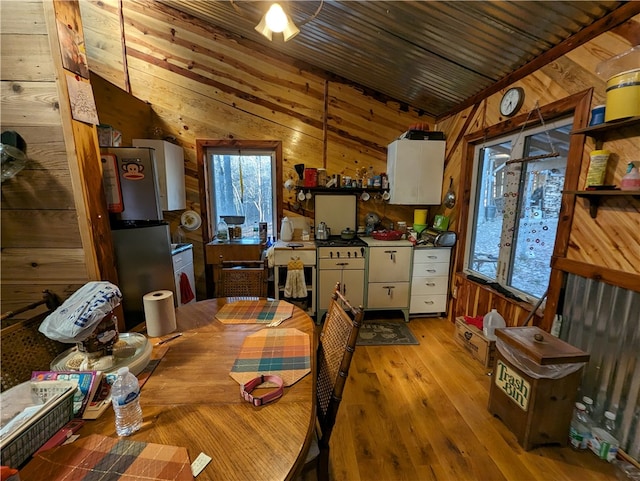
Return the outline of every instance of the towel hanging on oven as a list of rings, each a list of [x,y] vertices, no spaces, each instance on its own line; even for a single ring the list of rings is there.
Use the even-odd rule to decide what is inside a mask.
[[[307,297],[307,289],[304,274],[304,265],[298,256],[290,260],[287,266],[287,274],[284,292],[284,297],[298,299]]]

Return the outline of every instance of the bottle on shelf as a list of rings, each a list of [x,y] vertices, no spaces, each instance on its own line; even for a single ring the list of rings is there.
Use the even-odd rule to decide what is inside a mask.
[[[575,449],[586,449],[588,440],[591,436],[591,430],[592,424],[586,412],[586,408],[584,404],[576,401],[572,420],[570,425],[569,440],[570,446]]]
[[[127,366],[120,368],[117,372],[117,377],[111,389],[112,404],[115,412],[115,422],[116,432],[118,436],[127,436],[140,429],[143,419],[142,412],[139,401],[140,390],[138,380],[129,370]]]

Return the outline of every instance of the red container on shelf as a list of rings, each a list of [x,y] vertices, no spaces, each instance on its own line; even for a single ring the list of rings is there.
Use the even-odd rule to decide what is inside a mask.
[[[305,168],[304,173],[304,186],[307,187],[317,187],[318,177],[318,173],[316,168]]]

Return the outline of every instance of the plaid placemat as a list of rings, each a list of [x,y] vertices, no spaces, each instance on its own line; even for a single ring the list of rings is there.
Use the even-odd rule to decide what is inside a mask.
[[[73,443],[49,450],[35,456],[19,474],[21,481],[84,480],[135,481],[193,481],[193,477],[188,454],[186,448],[127,440],[92,434]]]
[[[279,300],[263,300],[240,300],[226,304],[220,308],[216,315],[216,319],[225,324],[256,323],[268,323],[280,319],[287,319],[291,317],[293,313],[293,305],[285,301]]]
[[[294,328],[266,328],[245,338],[241,349],[230,373],[231,377],[240,384],[244,384],[254,378],[262,374],[278,375],[283,379],[285,386],[290,386],[310,372],[310,348],[308,334]],[[266,388],[271,383],[265,383]]]

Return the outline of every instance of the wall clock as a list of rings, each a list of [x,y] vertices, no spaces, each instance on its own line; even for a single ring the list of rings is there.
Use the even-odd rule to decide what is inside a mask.
[[[510,117],[514,115],[518,112],[522,105],[524,101],[524,89],[520,87],[511,88],[504,94],[500,103],[500,111],[501,115],[505,116]]]

